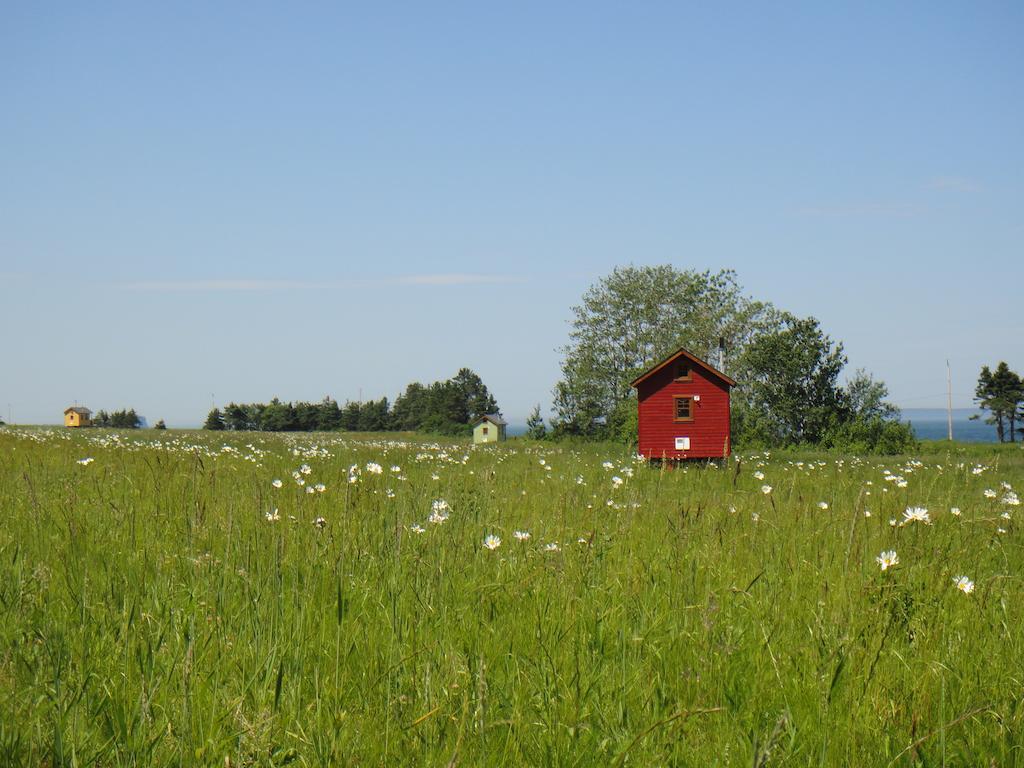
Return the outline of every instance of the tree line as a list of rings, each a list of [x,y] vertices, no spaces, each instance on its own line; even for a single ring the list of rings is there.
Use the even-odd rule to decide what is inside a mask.
[[[995,426],[999,442],[1016,442],[1015,435],[1019,432],[1024,440],[1024,427],[1017,427],[1018,423],[1024,425],[1024,379],[1014,371],[1010,370],[1006,362],[1002,360],[993,371],[987,366],[982,366],[975,392],[975,400],[981,409],[988,411],[990,415],[985,419],[985,423]]]
[[[128,429],[136,429],[140,427],[142,422],[134,408],[108,412],[102,409],[96,412],[91,421],[94,426],[101,427],[119,428]]]
[[[472,423],[481,415],[499,413],[497,402],[479,376],[468,368],[462,368],[453,378],[427,385],[417,382],[410,383],[391,405],[386,397],[366,402],[347,402],[342,406],[328,396],[318,403],[298,402],[283,402],[276,398],[269,403],[230,403],[222,410],[216,407],[209,412],[203,429],[242,431],[414,431],[447,435],[465,435],[471,433]]]

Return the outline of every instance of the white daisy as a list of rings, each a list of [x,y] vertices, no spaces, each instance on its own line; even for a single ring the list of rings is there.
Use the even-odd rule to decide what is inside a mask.
[[[893,549],[888,551],[884,551],[875,559],[879,564],[882,571],[884,571],[891,567],[893,567],[899,563],[899,560],[897,554]]]
[[[967,576],[957,576],[952,578],[958,589],[966,594],[969,594],[973,592],[975,587],[974,582],[970,580]]]
[[[922,522],[929,525],[931,522],[929,513],[927,509],[922,507],[908,507],[903,514],[903,520],[900,525],[906,525],[913,522]]]

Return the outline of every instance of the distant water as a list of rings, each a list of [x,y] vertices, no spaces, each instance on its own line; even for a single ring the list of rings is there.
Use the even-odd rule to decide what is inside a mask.
[[[995,426],[983,423],[988,413],[972,408],[961,408],[952,410],[953,422],[953,436],[956,441],[983,443],[997,442],[997,434]],[[947,438],[947,413],[945,409],[909,408],[902,410],[902,420],[911,424],[918,439],[927,440],[941,440]],[[971,415],[979,415],[978,420],[970,420]]]
[[[971,408],[953,409],[953,434],[956,441],[980,443],[993,443],[998,441],[995,427],[984,423],[987,413]],[[947,438],[947,414],[946,409],[908,408],[902,410],[902,420],[911,424],[918,439],[927,440],[943,440]],[[525,424],[508,424],[507,433],[510,437],[524,435],[527,430]],[[972,421],[969,417],[977,413],[980,419]]]

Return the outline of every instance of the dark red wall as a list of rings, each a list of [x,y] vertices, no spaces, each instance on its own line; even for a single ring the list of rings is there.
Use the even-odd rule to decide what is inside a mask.
[[[649,458],[716,458],[728,456],[731,452],[729,387],[718,377],[694,364],[691,368],[692,381],[677,381],[673,379],[674,365],[670,364],[638,384],[639,434],[638,452]],[[700,401],[692,403],[693,421],[677,423],[674,418],[674,395],[700,396]],[[690,451],[675,450],[675,437],[690,437]]]

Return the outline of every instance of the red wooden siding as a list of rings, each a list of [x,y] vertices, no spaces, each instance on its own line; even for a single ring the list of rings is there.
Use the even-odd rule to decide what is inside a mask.
[[[691,381],[678,381],[674,379],[674,365],[665,366],[637,384],[639,421],[638,451],[648,458],[717,458],[729,456],[731,451],[729,386],[711,372],[693,363]],[[675,396],[696,396],[700,399],[691,403],[692,421],[675,422]],[[690,450],[675,450],[676,437],[690,437]]]

